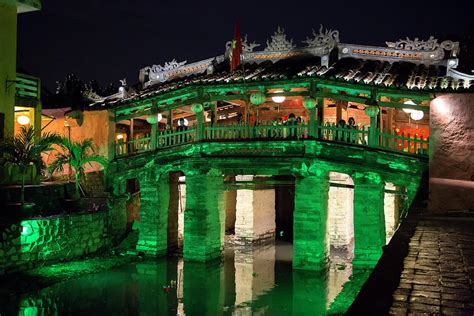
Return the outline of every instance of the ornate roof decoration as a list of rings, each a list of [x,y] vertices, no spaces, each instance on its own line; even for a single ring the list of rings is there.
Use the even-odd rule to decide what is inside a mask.
[[[316,33],[314,29],[312,30],[313,38],[308,38],[307,36],[306,40],[302,41],[302,42],[307,44],[307,47],[313,48],[314,47],[328,47],[328,49],[331,49],[335,47],[339,42],[339,31],[335,30],[323,30],[323,25],[320,25],[319,33]]]
[[[448,41],[444,41],[440,43],[433,36],[429,36],[431,37],[426,41],[416,38],[412,40],[407,37],[406,39],[402,39],[396,42],[386,42],[387,46],[391,48],[407,50],[426,50],[431,51],[436,50],[440,48],[449,51],[456,51],[459,46],[459,42]]]
[[[187,61],[179,62],[178,63],[174,58],[171,62],[166,62],[164,66],[158,65],[154,65],[150,67],[146,67],[142,70],[149,76],[150,80],[156,81],[154,80],[162,81],[162,82],[166,80],[163,75],[163,73],[164,73],[171,70],[179,68],[186,64]]]
[[[242,41],[242,51],[245,52],[251,52],[257,47],[261,45],[259,44],[254,41],[250,43],[248,43],[247,36],[246,34],[244,38]]]
[[[103,100],[104,98],[100,96],[94,91],[89,87],[88,87],[81,93],[84,98],[91,101],[98,102]]]
[[[253,52],[253,50],[257,47],[261,45],[259,44],[254,41],[250,43],[248,42],[247,35],[245,35],[242,39],[241,37],[242,48],[242,52],[245,53]],[[227,43],[226,41],[226,48],[225,55],[226,57],[229,56],[232,49],[232,41],[228,41]]]
[[[293,39],[288,40],[285,32],[283,28],[279,27],[278,27],[276,32],[271,37],[271,41],[267,41],[267,47],[263,50],[266,51],[285,51],[293,49],[297,46],[293,44]]]

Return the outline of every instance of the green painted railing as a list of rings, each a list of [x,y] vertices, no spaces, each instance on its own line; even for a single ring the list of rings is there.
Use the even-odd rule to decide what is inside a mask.
[[[410,135],[400,135],[396,133],[372,131],[373,138],[369,127],[346,126],[342,127],[331,123],[321,124],[316,123],[313,127],[305,123],[290,125],[277,125],[271,122],[262,122],[256,125],[244,125],[240,124],[209,126],[204,126],[202,130],[194,128],[188,130],[174,131],[169,130],[157,132],[155,140],[148,136],[126,142],[120,141],[116,143],[116,157],[152,150],[168,148],[200,141],[228,141],[263,140],[294,140],[315,139],[383,149],[391,151],[400,152],[416,155],[428,155],[429,138],[414,137]]]

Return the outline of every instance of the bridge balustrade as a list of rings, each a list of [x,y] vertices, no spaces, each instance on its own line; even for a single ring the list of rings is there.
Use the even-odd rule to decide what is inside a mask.
[[[363,126],[340,126],[333,123],[316,123],[312,126],[306,123],[290,125],[280,125],[273,122],[261,122],[257,124],[238,124],[203,126],[202,131],[195,126],[187,130],[175,131],[169,130],[156,132],[156,143],[154,143],[153,137],[147,136],[125,142],[120,140],[116,142],[115,151],[116,157],[121,157],[137,153],[168,148],[193,143],[199,141],[229,141],[276,140],[299,140],[314,139],[382,149],[414,155],[419,155],[423,156],[428,154],[429,139],[407,134],[398,135],[396,131],[371,131],[376,134],[372,141],[370,128]]]

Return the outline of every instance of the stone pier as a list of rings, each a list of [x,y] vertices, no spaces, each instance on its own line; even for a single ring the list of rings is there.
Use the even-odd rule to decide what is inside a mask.
[[[179,174],[175,173],[170,173],[169,180],[169,195],[170,195],[168,211],[168,231],[167,238],[168,252],[174,252],[178,247],[178,221],[179,199]]]
[[[294,230],[294,239],[293,243],[294,247],[293,263],[293,267],[298,269],[317,270],[321,270],[325,268],[327,260],[327,222],[328,202],[329,180],[328,172],[321,170],[316,170],[316,172],[308,175],[296,178],[295,191]]]
[[[236,242],[243,244],[248,243],[258,242],[273,238],[275,234],[275,189],[262,189],[256,188],[252,190],[244,189],[237,190],[236,203],[235,238]],[[236,181],[252,181],[255,176],[249,175],[236,176]]]
[[[328,211],[328,219],[329,243],[332,249],[351,253],[353,246],[353,204],[354,190],[353,188],[338,186],[331,186],[329,190]],[[340,185],[353,185],[353,182],[349,175],[335,172],[330,172],[330,182]]]
[[[169,184],[169,174],[163,174],[157,179],[147,179],[140,183],[140,221],[139,238],[136,249],[143,252],[148,255],[152,255],[157,256],[167,254],[168,244],[167,238],[168,234],[168,212],[170,199]]]
[[[390,192],[385,192],[384,197],[384,209],[386,232],[386,243],[388,243],[392,237],[398,227],[400,218],[401,204],[400,193],[395,193],[398,187],[391,183],[386,183],[385,190]]]
[[[384,212],[384,183],[378,174],[369,172],[367,173],[356,173],[353,175],[354,185],[354,257],[353,264],[356,266],[371,266],[377,263],[382,253],[382,248],[385,244],[386,238]]]
[[[220,256],[223,248],[225,217],[223,199],[223,187],[224,183],[222,174],[217,169],[210,169],[208,173],[200,171],[196,167],[193,171],[186,173],[186,208],[184,214],[184,246],[183,257],[185,261],[198,261],[203,262]]]

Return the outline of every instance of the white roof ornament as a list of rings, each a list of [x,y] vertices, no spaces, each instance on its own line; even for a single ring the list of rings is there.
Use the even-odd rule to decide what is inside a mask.
[[[314,47],[326,47],[329,51],[333,49],[339,42],[339,31],[335,30],[323,30],[323,25],[321,25],[318,33],[316,33],[314,29],[312,30],[313,38],[307,38],[302,42],[307,44],[307,47],[313,48]]]
[[[143,68],[143,69],[147,75],[148,74],[150,80],[155,81],[159,81],[164,82],[168,78],[165,78],[164,74],[169,71],[172,70],[177,69],[181,67],[186,64],[187,61],[179,62],[177,62],[175,58],[173,60],[169,62],[165,62],[165,66],[159,65],[152,65],[151,67],[147,67]]]
[[[451,41],[445,41],[441,43],[438,43],[438,40],[431,36],[427,41],[416,39],[412,40],[410,38],[402,39],[396,42],[386,42],[387,46],[392,48],[408,50],[434,50],[440,47],[447,50],[452,50],[455,44]]]
[[[283,28],[279,27],[278,27],[276,32],[271,36],[271,40],[266,42],[268,46],[263,50],[266,51],[285,51],[294,49],[296,47],[293,43],[292,39],[288,40],[285,32]]]
[[[242,38],[241,39],[242,47],[242,51],[243,53],[247,52],[251,52],[257,47],[261,45],[259,44],[254,41],[250,43],[248,43],[247,35],[246,35]],[[227,57],[229,56],[232,49],[232,41],[228,41],[227,43],[226,41],[226,47],[225,56]]]
[[[259,44],[254,41],[250,43],[248,43],[247,36],[246,34],[242,41],[242,51],[245,52],[251,52],[257,47],[261,45]]]

